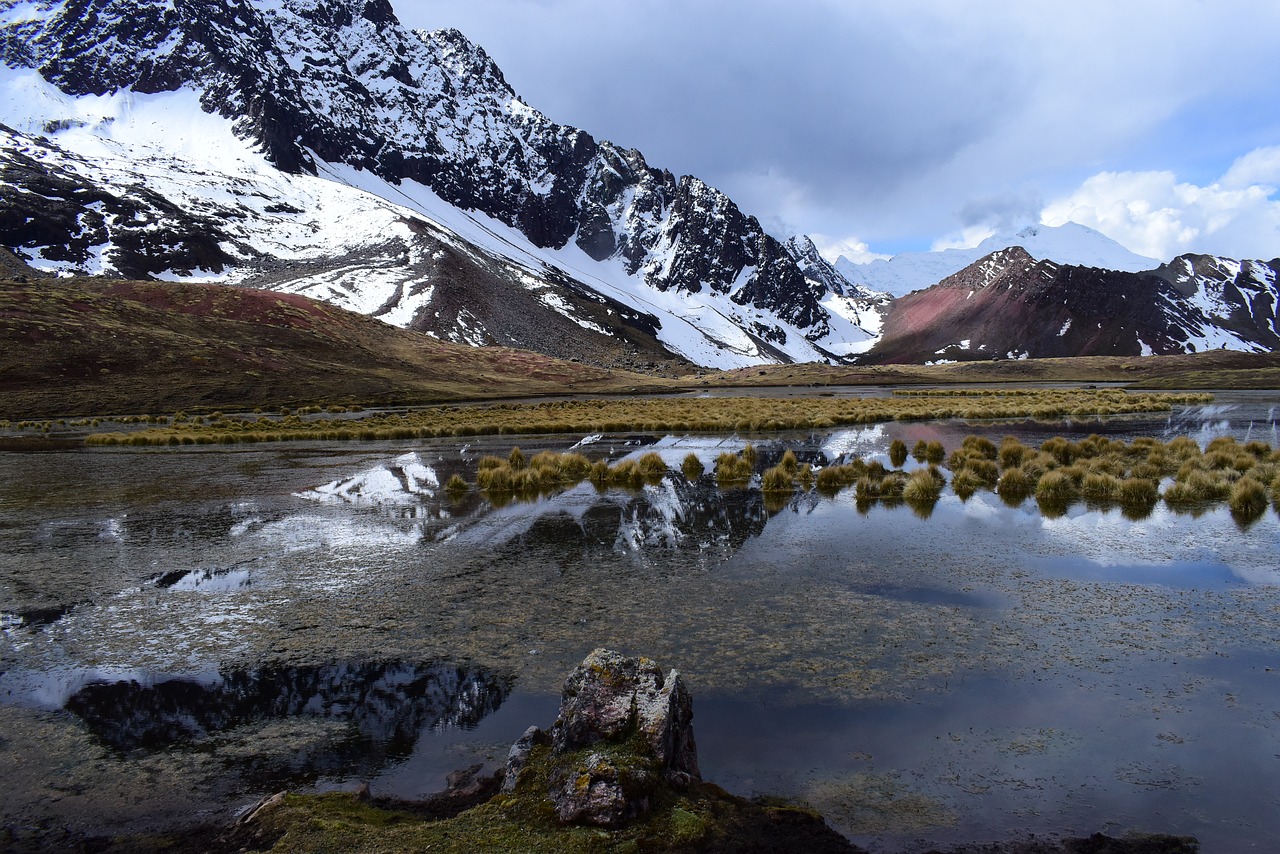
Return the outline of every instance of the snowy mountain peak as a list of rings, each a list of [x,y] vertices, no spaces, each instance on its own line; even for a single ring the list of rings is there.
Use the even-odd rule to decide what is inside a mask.
[[[887,260],[877,260],[858,264],[841,257],[834,266],[846,279],[859,285],[898,296],[933,285],[993,252],[1012,246],[1021,246],[1034,258],[1064,264],[1134,272],[1151,270],[1160,265],[1157,260],[1137,255],[1094,229],[1072,222],[1058,226],[1030,225],[1016,231],[987,238],[975,247],[931,252],[902,253]]]
[[[315,296],[439,338],[476,345],[502,344],[624,368],[685,373],[691,364],[727,368],[770,362],[1012,357],[1097,352],[1174,352],[1220,346],[1254,350],[1280,345],[1276,314],[1279,263],[1185,256],[1161,267],[1080,224],[1031,225],[967,249],[902,254],[886,261],[827,263],[807,236],[779,241],[716,187],[649,165],[641,153],[556,123],[523,101],[485,51],[456,30],[408,31],[385,0],[0,0],[0,244],[42,271],[237,283]]]
[[[3,242],[36,265],[64,271],[173,276],[210,276],[311,293],[456,340],[556,349],[528,324],[529,311],[496,307],[478,286],[482,280],[536,292],[541,307],[597,335],[622,322],[695,363],[719,366],[828,358],[851,338],[862,341],[871,334],[823,302],[851,289],[832,269],[801,262],[722,193],[698,179],[651,168],[640,153],[596,140],[582,130],[557,124],[521,100],[485,51],[456,30],[407,31],[384,0],[136,0],[12,0],[0,5],[0,56],[7,67],[8,114],[23,117],[24,126],[0,154],[3,185],[28,189],[0,195]],[[266,173],[272,165],[284,175],[313,176],[383,200],[350,202],[382,225],[355,227],[327,250],[303,235],[328,233],[334,214],[315,205],[338,204],[328,188]],[[350,272],[336,286],[330,273],[284,274],[277,261],[302,251],[318,267],[375,257],[380,271],[363,279],[397,283],[379,291]],[[450,262],[433,242],[456,226],[477,242]],[[48,85],[35,106],[12,93]],[[456,279],[441,279],[446,271],[471,283],[462,305]],[[283,241],[281,218],[299,230]],[[192,98],[209,117],[191,116]],[[247,201],[284,191],[285,199]]]

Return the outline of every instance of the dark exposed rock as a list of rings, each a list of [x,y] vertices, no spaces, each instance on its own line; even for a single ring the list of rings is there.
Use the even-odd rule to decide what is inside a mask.
[[[550,736],[540,728],[535,725],[529,727],[523,735],[510,748],[505,768],[501,790],[505,793],[514,793],[520,774],[528,764],[534,747],[543,746],[550,744]]]
[[[676,670],[664,674],[655,662],[646,658],[632,658],[604,649],[595,649],[565,681],[560,712],[549,736],[533,726],[510,749],[503,792],[514,792],[535,748],[551,741],[548,796],[562,822],[590,824],[614,828],[651,809],[656,795],[664,788],[683,788],[701,779],[692,727],[692,698]]]
[[[656,663],[646,658],[632,658],[604,649],[596,649],[566,679],[559,716],[552,730],[553,755],[560,755],[606,742],[624,740],[634,733],[642,737],[667,780],[681,785],[700,778],[692,726],[692,698],[676,670],[664,675]]]
[[[1238,262],[1212,256],[1188,254],[1179,257],[1155,270],[1154,274],[1171,283],[1179,295],[1188,300],[1215,306],[1215,315],[1206,319],[1247,341],[1256,343],[1268,349],[1280,348],[1280,315],[1276,312],[1280,301],[1280,257],[1267,262],[1246,260]]]

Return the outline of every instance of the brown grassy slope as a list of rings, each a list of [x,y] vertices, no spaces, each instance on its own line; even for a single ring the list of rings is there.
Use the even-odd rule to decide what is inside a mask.
[[[1140,357],[1097,356],[1043,359],[984,361],[931,366],[902,364],[872,366],[778,365],[746,368],[705,376],[706,386],[760,386],[911,385],[1020,382],[1039,384],[1061,382],[1089,383],[1118,382],[1137,388],[1185,389],[1280,388],[1280,353],[1253,354],[1221,350],[1196,354]]]
[[[506,396],[631,390],[651,383],[643,376],[577,364],[519,350],[457,346],[300,296],[217,285],[127,281],[89,278],[23,281],[0,279],[0,418],[13,419],[88,414],[157,413],[187,409],[295,405],[307,403],[417,403]]]

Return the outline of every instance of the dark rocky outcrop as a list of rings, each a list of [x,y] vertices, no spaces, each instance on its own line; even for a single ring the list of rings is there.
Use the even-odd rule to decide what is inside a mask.
[[[550,744],[549,798],[562,822],[617,827],[651,808],[656,791],[665,786],[683,787],[701,779],[692,727],[692,699],[679,674],[673,670],[664,675],[656,663],[646,658],[631,658],[602,648],[590,653],[565,682],[559,715],[549,735],[532,726],[511,748],[503,790],[512,793],[536,746]]]

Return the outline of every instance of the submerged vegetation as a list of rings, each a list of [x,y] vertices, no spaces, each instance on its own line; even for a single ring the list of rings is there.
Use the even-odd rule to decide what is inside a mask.
[[[366,412],[335,419],[326,413],[269,415],[210,416],[201,423],[176,418],[133,432],[94,432],[85,441],[92,445],[158,445],[225,444],[297,440],[395,440],[502,434],[654,432],[673,431],[692,433],[760,432],[819,429],[897,421],[946,419],[1059,418],[1170,411],[1175,404],[1202,403],[1213,399],[1207,394],[1131,393],[1115,389],[1056,389],[1052,390],[909,391],[878,398],[757,398],[747,397],[691,398],[686,397],[572,400],[527,404],[506,404],[430,407],[400,412]],[[927,443],[915,452],[929,462],[941,464],[944,451],[939,443]]]

